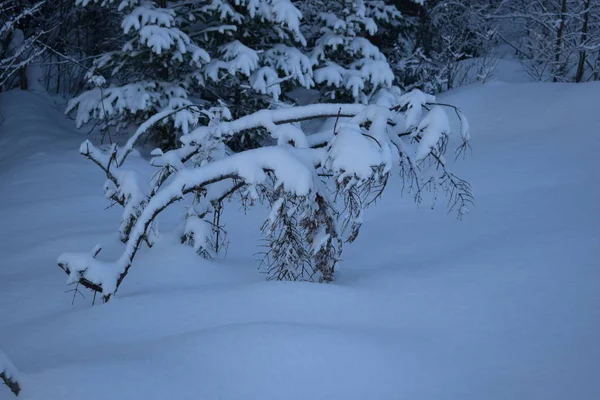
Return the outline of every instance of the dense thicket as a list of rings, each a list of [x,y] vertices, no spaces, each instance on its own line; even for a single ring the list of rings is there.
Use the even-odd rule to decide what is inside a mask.
[[[396,85],[405,88],[417,87],[429,92],[438,92],[478,79],[486,79],[493,67],[498,48],[509,46],[534,78],[541,80],[578,82],[598,79],[600,67],[600,2],[593,0],[546,0],[540,1],[510,0],[499,2],[484,0],[435,0],[335,1],[308,0],[288,1],[159,1],[138,3],[175,13],[172,23],[213,56],[231,58],[237,41],[255,52],[256,69],[276,66],[284,58],[296,57],[298,71],[277,71],[280,75],[275,85],[275,75],[262,69],[260,76],[266,85],[258,90],[229,59],[227,66],[213,67],[211,78],[203,83],[202,99],[214,102],[219,98],[234,106],[233,113],[239,115],[267,106],[276,92],[278,98],[290,102],[289,91],[299,86],[320,88],[322,99],[364,100],[364,95],[389,80],[392,72]],[[37,64],[29,72],[29,80],[40,79],[46,89],[67,96],[78,95],[90,85],[88,68],[109,69],[111,64],[97,65],[97,57],[120,50],[133,32],[124,33],[123,21],[128,11],[136,7],[137,1],[7,0],[0,5],[0,82],[2,89],[18,86],[27,87],[26,64]],[[384,56],[391,70],[380,77],[357,78],[365,59],[376,60]],[[126,81],[131,73],[121,68],[114,78]],[[365,38],[379,51],[366,53],[368,46],[361,38]],[[163,66],[159,72],[174,74]],[[147,64],[146,72],[155,70]],[[318,71],[314,76],[308,70]]]

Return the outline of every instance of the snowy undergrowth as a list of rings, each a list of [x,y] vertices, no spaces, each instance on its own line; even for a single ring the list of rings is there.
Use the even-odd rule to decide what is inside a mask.
[[[153,249],[142,250],[126,283],[112,303],[92,307],[88,293],[71,307],[72,293],[64,294],[64,275],[55,265],[56,256],[65,248],[88,250],[101,239],[106,257],[118,257],[123,245],[113,231],[122,211],[115,208],[101,211],[107,205],[99,186],[105,176],[76,152],[83,136],[46,99],[27,93],[11,92],[0,95],[4,123],[0,127],[0,255],[0,346],[20,371],[23,399],[198,399],[503,399],[599,399],[600,350],[596,343],[600,333],[600,213],[600,191],[595,185],[600,168],[597,102],[600,97],[600,85],[507,84],[496,82],[462,88],[439,99],[460,106],[470,118],[474,150],[469,162],[457,166],[475,189],[477,205],[461,223],[447,215],[443,203],[433,211],[425,204],[417,210],[410,199],[400,199],[400,186],[395,179],[379,204],[368,211],[361,237],[345,251],[336,282],[326,285],[264,281],[254,263],[259,227],[266,210],[256,209],[244,217],[233,202],[225,215],[232,245],[226,259],[208,262],[199,258],[192,248],[180,245],[176,237],[163,236]],[[164,231],[176,224],[175,212],[160,220]],[[10,391],[0,386],[0,399],[11,398]]]

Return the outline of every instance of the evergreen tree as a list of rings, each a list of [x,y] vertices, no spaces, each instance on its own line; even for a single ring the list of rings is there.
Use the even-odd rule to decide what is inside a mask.
[[[381,34],[381,27],[385,26],[391,29],[397,29],[401,22],[401,15],[396,7],[379,0],[345,0],[337,2],[323,1],[309,2],[314,14],[314,18],[319,22],[318,29],[313,29],[311,60],[315,65],[314,80],[322,89],[322,98],[332,100],[365,103],[380,89],[393,87],[394,74],[385,54],[380,50],[373,40],[377,34]]]
[[[121,27],[125,36],[118,48],[101,56],[88,73],[88,79],[96,86],[70,101],[68,111],[77,109],[77,122],[79,126],[92,120],[101,120],[106,130],[115,127],[119,130],[131,124],[138,125],[156,115],[161,115],[160,122],[154,125],[151,134],[165,148],[173,148],[181,134],[185,134],[205,116],[204,111],[215,105],[230,107],[235,115],[252,111],[279,100],[283,83],[308,87],[312,85],[310,60],[291,44],[306,42],[300,30],[300,13],[289,0],[257,0],[231,3],[225,0],[160,2],[129,0],[118,2],[108,0],[99,3],[106,7],[112,7],[122,14]],[[79,4],[87,6],[93,0],[79,0]]]

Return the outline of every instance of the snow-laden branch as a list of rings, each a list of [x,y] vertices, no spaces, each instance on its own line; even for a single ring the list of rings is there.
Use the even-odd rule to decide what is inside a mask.
[[[230,122],[224,122],[212,127],[201,127],[194,130],[188,135],[182,137],[182,143],[188,144],[200,143],[205,140],[207,136],[226,137],[231,136],[244,131],[260,128],[265,128],[272,134],[277,133],[277,125],[292,124],[308,120],[322,118],[351,117],[355,116],[364,110],[365,106],[360,104],[328,104],[317,104],[272,110],[262,110]]]
[[[150,225],[159,213],[171,204],[183,198],[185,194],[200,190],[213,183],[227,179],[239,180],[253,187],[264,183],[267,178],[267,172],[271,172],[277,177],[277,185],[287,192],[302,196],[310,193],[313,187],[314,166],[306,164],[294,155],[292,150],[278,147],[269,147],[247,151],[215,162],[203,167],[179,172],[172,182],[155,195],[147,204],[132,229],[123,254],[116,262],[108,263],[99,261],[91,254],[81,254],[63,253],[58,260],[59,266],[68,273],[70,282],[78,282],[95,290],[99,288],[107,301],[116,291],[127,273]]]
[[[217,218],[222,211],[221,202],[238,190],[244,198],[254,200],[267,199],[273,209],[262,230],[269,241],[266,264],[268,277],[276,279],[303,279],[325,281],[333,279],[334,266],[340,257],[343,241],[351,242],[357,237],[362,221],[363,210],[383,193],[396,158],[400,175],[413,191],[418,203],[424,190],[442,191],[448,195],[448,205],[462,216],[472,202],[470,185],[450,172],[444,158],[450,135],[450,124],[444,108],[453,108],[462,126],[460,133],[463,145],[469,141],[468,122],[455,106],[435,103],[435,98],[416,90],[399,97],[369,105],[347,104],[323,104],[274,110],[265,110],[231,121],[216,119],[182,137],[182,148],[165,152],[154,150],[152,164],[161,169],[152,181],[150,194],[143,193],[134,177],[117,162],[118,152],[132,150],[135,140],[119,150],[114,144],[108,151],[102,151],[86,141],[80,151],[102,168],[107,176],[106,195],[125,207],[121,232],[126,226],[125,248],[120,258],[112,263],[96,260],[97,253],[63,253],[58,260],[59,265],[69,276],[69,283],[77,282],[104,295],[107,302],[124,280],[143,241],[147,241],[156,217],[171,204],[193,193],[194,201],[187,214],[183,238],[198,251],[212,255],[210,234],[222,232],[218,224],[204,219],[210,211]],[[265,147],[230,155],[224,151],[224,141],[245,131],[259,128],[266,129],[277,142],[277,146]],[[310,148],[311,141],[299,121],[328,118],[336,120],[328,134],[320,133],[319,148]],[[345,206],[337,211],[336,199],[328,199],[325,180],[330,180]],[[136,134],[142,132],[165,115],[160,114],[141,127]]]
[[[12,31],[18,24],[21,20],[27,17],[32,16],[39,11],[46,2],[46,0],[41,1],[37,2],[32,6],[23,10],[17,15],[9,19],[4,20],[0,26],[0,36],[4,35],[8,32]],[[0,11],[4,11],[8,12],[8,10],[4,10],[0,7]]]
[[[19,374],[17,369],[5,354],[0,350],[0,378],[3,382],[11,391],[15,396],[18,396],[21,390],[21,386],[19,380]]]

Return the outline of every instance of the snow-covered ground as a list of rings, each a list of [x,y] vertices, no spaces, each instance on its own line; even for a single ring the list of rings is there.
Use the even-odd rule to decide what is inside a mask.
[[[446,214],[445,205],[415,207],[409,198],[400,198],[400,184],[392,184],[381,202],[367,213],[359,241],[346,247],[335,284],[265,282],[256,269],[259,224],[265,213],[260,208],[245,215],[232,203],[226,212],[232,243],[225,260],[208,263],[166,234],[152,250],[143,249],[116,298],[107,305],[91,306],[91,297],[73,299],[55,259],[62,251],[87,251],[102,242],[102,257],[114,258],[122,247],[116,235],[121,210],[108,208],[101,189],[104,179],[100,170],[77,153],[86,132],[74,130],[74,123],[62,115],[62,106],[41,95],[13,91],[0,95],[0,110],[4,116],[0,131],[0,347],[20,370],[24,400],[73,399],[314,399],[501,400],[600,399],[600,159],[600,84],[577,85],[493,82],[465,87],[442,96],[443,101],[459,105],[471,119],[473,154],[458,164],[458,171],[474,185],[477,206],[461,222]],[[161,222],[163,231],[174,225],[173,213]],[[13,396],[0,386],[0,400]]]

